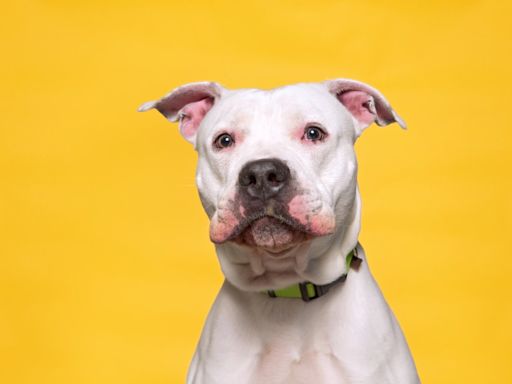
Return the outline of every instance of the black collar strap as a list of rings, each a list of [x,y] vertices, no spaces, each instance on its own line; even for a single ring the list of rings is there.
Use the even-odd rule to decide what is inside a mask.
[[[356,246],[346,257],[346,273],[345,273],[335,280],[325,285],[319,285],[309,282],[304,282],[292,285],[282,289],[265,291],[269,296],[274,298],[278,297],[287,298],[300,298],[306,302],[316,299],[326,294],[334,286],[345,281],[350,267],[354,258],[358,258],[357,249]]]

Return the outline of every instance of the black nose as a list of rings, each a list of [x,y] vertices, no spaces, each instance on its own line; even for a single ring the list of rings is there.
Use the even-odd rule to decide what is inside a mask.
[[[239,177],[239,184],[241,192],[255,199],[264,200],[273,197],[279,193],[287,183],[290,177],[290,171],[287,165],[279,159],[262,159],[247,163],[240,172]]]

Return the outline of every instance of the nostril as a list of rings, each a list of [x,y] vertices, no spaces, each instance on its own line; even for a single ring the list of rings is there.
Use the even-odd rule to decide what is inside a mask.
[[[250,172],[244,172],[240,175],[239,182],[241,186],[247,187],[251,185],[257,184],[257,177],[254,173]]]
[[[275,184],[280,182],[276,173],[272,172],[271,172],[267,174],[267,179],[270,183]]]

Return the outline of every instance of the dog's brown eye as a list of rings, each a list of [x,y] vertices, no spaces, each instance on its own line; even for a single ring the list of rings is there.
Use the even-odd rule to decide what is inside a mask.
[[[216,138],[214,142],[214,146],[219,149],[221,149],[229,147],[233,145],[234,144],[234,140],[232,136],[226,133],[223,133]]]
[[[303,138],[310,141],[320,141],[324,139],[327,135],[324,130],[318,127],[314,126],[310,126],[305,129],[305,130]]]

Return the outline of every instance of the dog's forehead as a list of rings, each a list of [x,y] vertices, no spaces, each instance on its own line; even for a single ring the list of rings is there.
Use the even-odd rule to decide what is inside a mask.
[[[268,90],[252,89],[233,90],[226,93],[216,106],[212,114],[211,126],[229,126],[233,127],[240,126],[246,126],[256,121],[261,124],[265,121],[270,121],[274,123],[301,120],[319,120],[339,117],[340,106],[336,99],[322,84],[308,83],[301,83]]]
[[[262,110],[270,111],[274,109],[289,111],[307,111],[313,109],[326,109],[330,105],[335,104],[335,99],[322,84],[310,83],[301,83],[268,90],[252,89],[246,89],[230,91],[222,101],[219,106],[235,112],[259,112]]]
[[[316,105],[325,105],[323,104],[335,100],[328,90],[323,84],[317,83],[298,83],[300,84],[289,85],[278,88],[271,91],[277,103],[290,103],[301,106]]]

